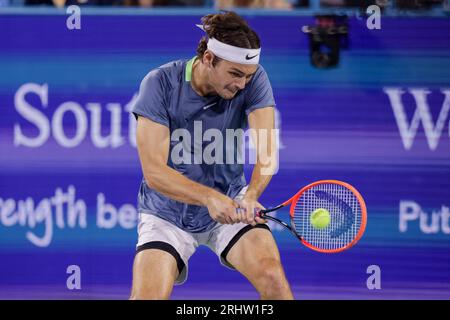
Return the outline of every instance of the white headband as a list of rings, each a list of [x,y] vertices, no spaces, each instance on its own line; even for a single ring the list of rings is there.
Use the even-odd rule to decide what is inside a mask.
[[[242,64],[258,64],[260,56],[261,48],[257,49],[249,49],[237,47],[221,42],[214,38],[208,39],[207,48],[219,57],[228,61],[237,63]],[[202,25],[195,25],[204,31],[205,31]]]

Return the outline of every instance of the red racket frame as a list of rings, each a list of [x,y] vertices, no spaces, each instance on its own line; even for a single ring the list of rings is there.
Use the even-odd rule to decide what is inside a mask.
[[[313,250],[324,253],[337,253],[348,249],[358,242],[364,233],[367,223],[367,210],[365,202],[360,193],[351,185],[345,182],[337,180],[319,180],[304,187],[288,200],[276,207],[268,209],[262,210],[258,213],[260,217],[274,221],[281,224],[288,229],[307,247]],[[337,249],[324,249],[318,248],[309,243],[300,236],[293,228],[282,221],[276,218],[267,215],[265,214],[290,205],[290,216],[292,222],[295,212],[295,207],[298,200],[302,195],[310,189],[321,184],[336,184],[344,187],[350,190],[356,197],[361,209],[361,224],[357,234],[351,242],[345,246]]]

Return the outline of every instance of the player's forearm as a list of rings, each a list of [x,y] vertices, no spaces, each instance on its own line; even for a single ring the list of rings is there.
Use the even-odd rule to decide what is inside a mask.
[[[248,199],[257,200],[261,195],[269,183],[272,177],[278,171],[278,131],[275,127],[275,117],[274,108],[269,107],[258,109],[250,113],[248,117],[251,133],[252,141],[256,147],[257,157],[257,161],[252,173],[250,184],[245,196]]]
[[[148,186],[168,197],[177,201],[194,205],[205,206],[209,197],[217,191],[191,180],[187,178],[177,171],[165,165],[160,166],[145,170],[144,175]]]
[[[256,139],[258,148],[257,146],[258,159],[254,167],[250,183],[245,196],[249,199],[258,200],[261,195],[269,183],[273,176],[278,170],[278,150],[277,137],[272,135],[277,132],[270,128],[270,134],[268,134],[266,140],[265,137]]]
[[[252,174],[251,180],[248,188],[246,192],[245,197],[253,199],[258,200],[261,195],[266,188],[272,178],[272,175],[264,173],[264,167],[261,163],[257,163],[254,168]]]

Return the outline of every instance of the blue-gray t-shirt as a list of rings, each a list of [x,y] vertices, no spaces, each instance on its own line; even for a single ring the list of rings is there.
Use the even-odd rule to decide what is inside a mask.
[[[246,184],[242,161],[238,160],[239,139],[234,139],[234,162],[226,161],[227,146],[227,142],[223,141],[223,156],[214,159],[223,158],[223,161],[205,161],[202,156],[198,157],[215,139],[210,136],[208,141],[202,138],[199,145],[194,145],[194,136],[201,132],[201,138],[207,129],[220,130],[225,141],[226,129],[247,129],[247,115],[257,108],[274,107],[275,103],[271,86],[265,70],[259,65],[256,72],[248,84],[231,99],[227,100],[223,99],[218,96],[200,96],[192,89],[190,81],[194,57],[190,60],[179,60],[168,63],[149,72],[141,83],[138,97],[132,109],[133,114],[137,117],[142,116],[169,128],[171,136],[168,165],[188,178],[201,184],[215,189],[231,198],[235,197]],[[153,214],[174,224],[184,230],[195,233],[208,231],[217,223],[211,218],[206,207],[191,205],[174,200],[149,187],[144,178],[141,183],[138,198],[138,211],[144,213]],[[173,160],[171,155],[175,147],[178,152],[182,143],[186,145],[180,153],[185,161]],[[184,130],[191,135],[191,141],[181,141],[180,134],[174,139],[174,131],[179,133]],[[211,153],[214,157],[221,154],[216,150]]]

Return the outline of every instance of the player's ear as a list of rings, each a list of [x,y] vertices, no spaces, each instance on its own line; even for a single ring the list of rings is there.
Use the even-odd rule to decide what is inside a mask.
[[[203,63],[208,67],[213,67],[212,62],[214,58],[214,54],[208,50],[206,50],[203,55]]]

